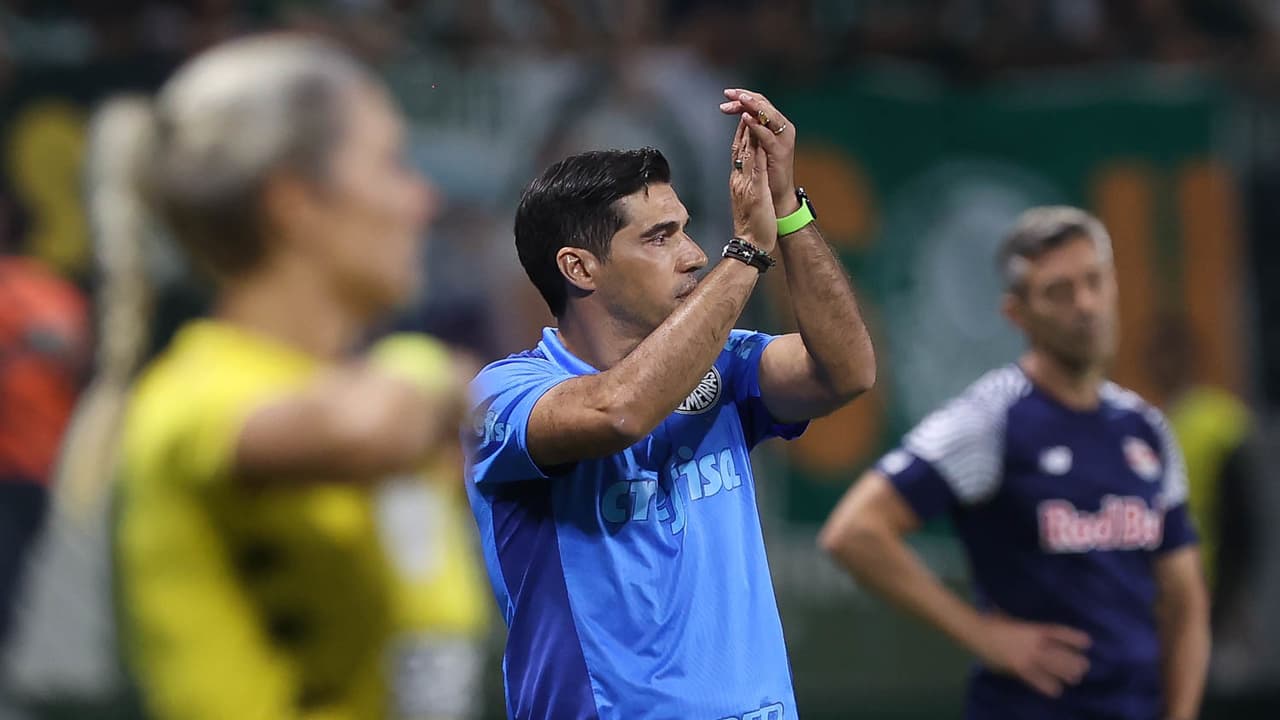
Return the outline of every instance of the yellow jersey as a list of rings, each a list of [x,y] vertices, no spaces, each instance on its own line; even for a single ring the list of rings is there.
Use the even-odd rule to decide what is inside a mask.
[[[462,447],[457,435],[457,442],[445,443],[418,473],[390,479],[379,486],[374,496],[379,527],[394,576],[392,600],[395,633],[388,650],[388,677],[392,701],[391,716],[399,720],[448,720],[477,717],[481,710],[481,685],[491,624],[496,614],[481,560],[476,530],[464,491]],[[375,364],[430,390],[439,390],[443,384],[460,385],[467,380],[451,370],[453,362],[444,345],[424,335],[401,334],[388,337],[373,347],[370,357]]]
[[[1200,534],[1202,557],[1208,583],[1212,588],[1216,581],[1216,562],[1222,529],[1219,525],[1221,489],[1218,482],[1229,456],[1244,443],[1250,427],[1250,414],[1246,406],[1232,394],[1224,390],[1208,386],[1197,386],[1184,393],[1168,409],[1168,417],[1185,457],[1189,490],[1189,507]]]
[[[248,415],[281,394],[302,388],[323,367],[320,361],[273,340],[224,322],[204,320],[188,323],[138,380],[125,418],[117,535],[119,586],[125,644],[148,709],[154,718],[202,720],[374,719],[388,716],[384,653],[394,625],[393,578],[380,542],[369,489],[356,484],[334,483],[253,490],[231,477],[235,444]]]

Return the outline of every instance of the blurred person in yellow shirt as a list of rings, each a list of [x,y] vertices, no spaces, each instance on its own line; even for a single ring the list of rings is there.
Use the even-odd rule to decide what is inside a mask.
[[[392,716],[399,720],[462,720],[481,716],[481,689],[494,611],[463,486],[461,437],[441,445],[435,455],[420,471],[393,478],[379,487],[375,502],[381,536],[393,573],[394,632],[388,647]],[[394,368],[426,384],[442,377],[456,378],[460,387],[481,367],[466,353],[424,335],[400,332],[376,344],[372,356],[385,367]]]
[[[1248,407],[1232,391],[1198,381],[1196,343],[1188,319],[1177,313],[1166,313],[1155,321],[1148,345],[1149,364],[1171,425],[1184,454],[1187,471],[1190,510],[1201,537],[1206,578],[1212,593],[1212,614],[1214,631],[1244,631],[1247,599],[1257,557],[1257,521],[1254,515],[1252,477],[1248,451],[1253,422]]]
[[[137,378],[122,429],[116,560],[122,629],[127,655],[151,717],[198,720],[371,719],[392,716],[390,646],[405,625],[408,594],[385,546],[373,496],[381,479],[420,472],[456,441],[457,385],[449,373],[422,371],[424,348],[392,337],[363,356],[352,354],[374,321],[411,297],[419,278],[421,236],[435,208],[429,185],[403,163],[402,120],[381,84],[341,53],[319,40],[268,35],[217,46],[181,68],[153,101],[121,106],[120,141],[137,143],[141,161],[119,179],[123,188],[136,185],[165,228],[213,276],[217,289],[212,319],[190,321]]]

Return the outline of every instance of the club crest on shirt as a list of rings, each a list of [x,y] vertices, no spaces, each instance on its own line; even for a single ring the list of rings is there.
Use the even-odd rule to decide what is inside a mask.
[[[717,369],[713,366],[706,374],[685,400],[677,407],[675,412],[688,415],[699,414],[705,412],[715,405],[720,397],[722,390],[722,384],[721,377]]]
[[[1126,437],[1123,442],[1123,451],[1127,462],[1132,470],[1141,477],[1149,481],[1154,481],[1159,478],[1162,467],[1158,456],[1148,444],[1142,440],[1134,437]]]
[[[1063,475],[1070,471],[1073,463],[1073,455],[1071,449],[1065,446],[1056,446],[1044,450],[1040,456],[1039,463],[1041,471],[1049,475]]]

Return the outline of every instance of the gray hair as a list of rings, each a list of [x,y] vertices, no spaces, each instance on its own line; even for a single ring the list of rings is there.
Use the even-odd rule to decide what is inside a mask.
[[[141,194],[162,223],[196,260],[219,276],[238,274],[257,263],[264,251],[264,228],[260,205],[263,186],[272,173],[283,168],[318,181],[324,178],[330,153],[342,131],[342,113],[337,111],[345,90],[370,77],[346,54],[322,40],[294,35],[267,35],[233,41],[213,48],[190,60],[165,84],[146,112],[130,114],[134,124],[120,123],[121,137],[146,138],[139,146],[144,160],[121,165],[135,169],[136,175],[118,177],[118,182]]]
[[[1084,237],[1093,241],[1099,252],[1109,261],[1112,255],[1111,239],[1105,227],[1097,217],[1079,208],[1068,206],[1041,206],[1028,209],[1020,216],[1014,228],[1002,243],[997,255],[997,266],[1007,291],[1016,291],[1022,289],[1030,264],[1047,252],[1071,240]]]

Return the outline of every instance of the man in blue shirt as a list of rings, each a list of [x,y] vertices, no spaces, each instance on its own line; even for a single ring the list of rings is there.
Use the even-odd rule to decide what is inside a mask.
[[[520,261],[558,319],[536,348],[488,365],[472,382],[474,433],[469,433],[468,492],[482,536],[489,574],[510,632],[504,660],[509,716],[519,719],[783,720],[797,717],[786,650],[765,555],[748,452],[765,438],[798,436],[807,420],[835,410],[874,382],[874,356],[846,274],[812,223],[812,207],[793,181],[794,128],[764,97],[734,88],[720,110],[740,118],[731,154],[730,189],[735,234],[719,263],[698,281],[708,258],[684,232],[689,216],[672,188],[667,160],[656,150],[589,152],[557,162],[526,189],[517,212],[515,234]],[[777,246],[782,256],[800,333],[781,337],[731,329]]]
[[[1187,487],[1182,457],[1162,415],[1134,394],[1104,379],[1116,345],[1117,290],[1109,237],[1098,219],[1076,208],[1050,207],[1028,210],[1005,243],[998,259],[1006,282],[1004,313],[1027,337],[1029,348],[1017,363],[992,371],[920,424],[848,493],[823,530],[821,544],[871,589],[927,621],[973,652],[981,662],[971,682],[966,716],[972,720],[1188,720],[1198,715],[1209,651],[1207,597],[1186,505]],[[901,538],[930,518],[949,515],[969,555],[977,598],[976,609],[937,582]]]

